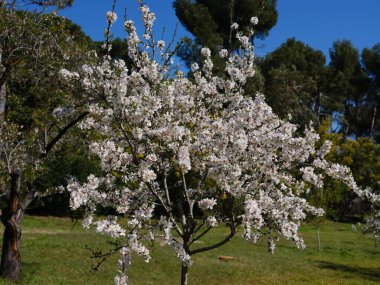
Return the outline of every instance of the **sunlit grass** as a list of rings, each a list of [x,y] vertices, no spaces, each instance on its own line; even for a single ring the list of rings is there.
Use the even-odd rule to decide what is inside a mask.
[[[314,225],[306,225],[301,228],[308,247],[303,251],[298,250],[289,241],[280,241],[275,254],[268,253],[264,241],[254,244],[245,241],[239,236],[221,248],[196,255],[189,274],[190,284],[224,285],[231,284],[245,285],[274,284],[361,284],[380,284],[380,248],[375,248],[373,241],[363,237],[361,233],[352,231],[350,224],[326,222],[321,225],[321,252],[316,249],[316,231]],[[18,284],[113,284],[113,278],[116,273],[117,255],[105,263],[96,272],[90,271],[94,264],[86,247],[105,248],[107,238],[93,232],[82,230],[79,224],[74,226],[70,219],[38,217],[26,217],[23,223],[22,248],[22,276]],[[130,284],[179,284],[179,262],[170,248],[157,243],[151,249],[154,257],[148,265],[137,256],[130,271]],[[226,230],[222,227],[212,231],[202,242],[206,244],[216,241],[222,238]],[[221,261],[217,258],[221,255],[234,256],[233,260]],[[11,284],[4,280],[0,280],[0,284]]]

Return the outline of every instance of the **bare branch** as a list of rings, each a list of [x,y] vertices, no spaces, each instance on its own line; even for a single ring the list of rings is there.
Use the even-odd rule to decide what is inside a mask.
[[[231,240],[236,233],[236,229],[234,224],[231,224],[230,227],[230,232],[228,236],[226,238],[219,242],[210,246],[208,246],[200,248],[193,250],[190,251],[189,254],[192,255],[202,252],[208,251],[214,249],[215,249],[225,244]]]

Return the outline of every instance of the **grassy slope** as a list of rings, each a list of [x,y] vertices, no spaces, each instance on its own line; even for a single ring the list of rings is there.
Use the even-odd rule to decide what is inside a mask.
[[[380,284],[380,248],[375,248],[373,241],[367,239],[358,232],[352,232],[350,224],[337,224],[328,221],[321,226],[321,252],[316,251],[316,233],[313,225],[306,225],[302,229],[308,248],[303,251],[298,250],[289,242],[281,240],[274,256],[269,254],[266,249],[264,241],[257,244],[249,243],[238,237],[228,244],[216,250],[194,256],[194,264],[191,268],[190,275],[190,284],[224,285],[293,284]],[[74,227],[69,219],[34,217],[26,217],[23,226],[22,257],[23,263],[22,279],[17,284],[55,284],[113,284],[117,255],[95,272],[90,271],[93,262],[90,258],[90,253],[84,246],[103,248],[106,238],[89,231],[83,231],[79,224]],[[170,249],[156,244],[153,249],[153,259],[148,265],[136,256],[130,272],[130,284],[157,284],[162,285],[179,284],[179,265],[178,260]],[[223,234],[224,228],[214,230],[203,242],[207,243],[217,241]],[[219,255],[228,255],[235,256],[234,260],[225,262],[217,260]],[[0,279],[0,285],[10,283]]]

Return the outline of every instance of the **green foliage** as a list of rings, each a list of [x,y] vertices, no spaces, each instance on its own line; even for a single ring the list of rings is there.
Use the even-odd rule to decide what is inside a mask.
[[[366,71],[370,79],[370,85],[369,89],[367,93],[367,98],[369,113],[370,122],[369,135],[375,138],[376,141],[379,141],[380,137],[380,133],[377,128],[380,122],[380,114],[378,110],[379,103],[380,99],[380,44],[376,44],[370,49],[364,49],[362,53],[362,60]]]
[[[302,126],[308,125],[310,121],[315,120],[315,116],[312,112],[311,107],[313,100],[312,94],[316,92],[317,86],[315,82],[309,77],[305,77],[303,73],[296,70],[289,69],[284,66],[280,66],[280,67],[272,69],[266,74],[265,89],[266,102],[270,105],[276,114],[285,119],[291,114],[291,121]]]
[[[50,215],[64,217],[76,215],[81,215],[81,212],[76,213],[72,213],[69,206],[69,193],[66,191],[61,192],[57,191],[58,187],[66,186],[68,178],[75,177],[81,182],[84,182],[90,174],[99,174],[99,162],[93,157],[88,155],[88,151],[85,145],[81,145],[76,143],[81,136],[79,132],[76,132],[76,142],[72,139],[67,140],[55,151],[53,156],[46,162],[45,167],[46,170],[37,179],[35,183],[42,189],[45,189],[40,198],[32,203],[27,213],[31,214],[46,215]],[[83,134],[81,140],[85,141]]]
[[[73,95],[73,90],[65,89],[59,74],[60,69],[75,66],[84,61],[84,50],[89,50],[92,46],[92,42],[81,30],[78,26],[66,19],[50,15],[38,14],[26,12],[16,12],[11,14],[1,9],[2,16],[0,22],[0,33],[4,35],[0,39],[0,46],[3,52],[3,58],[6,69],[2,77],[2,81],[7,81],[10,95],[7,102],[6,119],[24,126],[24,128],[31,129],[37,127],[44,127],[50,124],[54,119],[52,113],[56,107],[66,105]],[[14,35],[21,34],[22,38]]]
[[[363,49],[362,56],[363,62],[367,70],[370,74],[377,85],[377,87],[380,87],[380,43],[379,43],[375,45],[370,49],[367,48]]]
[[[323,75],[324,67],[326,60],[324,55],[320,50],[316,50],[300,41],[298,41],[294,38],[289,38],[288,40],[274,51],[266,56],[263,66],[264,73],[266,73],[271,69],[278,68],[284,66],[289,69],[292,69],[303,72],[307,75],[317,79]]]
[[[308,125],[310,121],[319,122],[321,104],[322,104],[320,95],[323,91],[325,78],[325,57],[321,51],[316,50],[293,38],[287,41],[274,51],[266,56],[261,65],[265,82],[265,89],[264,93],[268,103],[273,109],[276,114],[285,119],[289,113],[292,115],[292,122],[302,126]]]
[[[77,159],[66,156],[64,161],[59,164],[60,152],[53,153],[59,148],[51,148],[59,142],[63,143],[64,136],[69,137],[65,129],[82,111],[83,100],[87,99],[80,96],[80,86],[69,86],[61,79],[60,72],[61,68],[78,68],[89,59],[88,53],[94,46],[91,40],[81,31],[80,27],[66,19],[50,14],[0,9],[0,41],[1,59],[0,66],[4,67],[0,72],[0,87],[5,86],[6,95],[0,98],[5,107],[4,117],[0,117],[0,123],[4,121],[17,126],[20,130],[19,140],[27,144],[27,150],[21,155],[24,159],[22,164],[15,165],[15,167],[23,170],[22,199],[32,192],[32,187],[42,193],[54,186],[59,182],[58,176],[65,180],[74,167],[74,162],[79,164],[83,155],[83,147],[74,143],[70,154],[77,154]],[[4,191],[8,190],[7,180],[3,180],[0,186]],[[0,172],[4,175],[9,175],[9,169],[1,168]],[[63,166],[65,163],[69,164],[65,170],[56,166]],[[48,176],[52,179],[43,178]],[[82,149],[78,153],[77,149]]]
[[[342,163],[350,167],[356,180],[358,184],[364,187],[371,187],[375,192],[379,190],[379,186],[378,181],[380,181],[380,150],[379,145],[375,144],[372,139],[368,138],[358,138],[355,140],[348,140],[344,142],[340,142],[339,146],[335,151],[335,159],[338,163]]]
[[[334,112],[341,114],[339,121],[344,138],[352,134],[359,136],[363,136],[368,135],[369,124],[367,110],[367,92],[369,84],[368,78],[361,65],[358,51],[349,40],[334,42],[330,53],[331,61],[329,67],[329,85],[327,95],[328,99],[326,108],[331,114]]]
[[[58,9],[63,9],[63,8],[72,6],[74,0],[30,0],[28,1],[23,1],[28,3],[26,4],[38,6],[45,8],[54,7]],[[18,6],[20,1],[15,0],[13,1],[0,1],[0,8],[3,8],[3,6],[14,9],[14,8]],[[25,6],[25,3],[20,4],[24,4]]]
[[[228,48],[230,45],[230,25],[235,22],[239,25],[240,29],[245,30],[249,27],[251,17],[256,16],[259,18],[259,22],[255,29],[256,33],[256,37],[263,37],[267,36],[270,29],[276,24],[278,15],[276,8],[277,0],[232,0],[227,1],[211,0],[199,0],[195,1],[185,0],[176,0],[173,4],[180,22],[193,34],[200,45],[209,47],[210,49],[214,49],[218,47],[224,47]],[[238,45],[237,39],[231,39],[232,43],[230,50],[235,50]]]

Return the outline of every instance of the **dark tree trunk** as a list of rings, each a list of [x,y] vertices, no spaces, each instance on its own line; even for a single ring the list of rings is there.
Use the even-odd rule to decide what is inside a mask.
[[[315,103],[315,107],[314,111],[317,119],[318,125],[320,125],[320,119],[321,103],[321,93],[320,91],[317,95]]]
[[[3,213],[1,220],[5,227],[3,239],[2,253],[0,271],[1,276],[8,279],[15,280],[19,278],[21,267],[21,257],[20,253],[21,235],[21,226],[20,224],[22,216],[22,211],[19,200],[19,195],[21,176],[21,171],[16,170],[11,175],[11,189],[7,207]]]
[[[378,103],[376,102],[373,108],[373,112],[371,122],[370,133],[370,137],[372,137],[373,139],[374,135],[375,124],[377,112],[377,107]]]
[[[350,106],[348,100],[346,100],[345,105],[344,119],[343,130],[343,141],[346,141],[347,136],[348,136],[350,125]]]
[[[342,203],[343,203],[341,210],[339,219],[341,221],[339,222],[344,222],[345,217],[348,210],[352,202],[356,197],[351,195],[349,197],[345,196]]]
[[[4,74],[5,74],[6,70],[7,69],[3,66],[2,51],[1,46],[0,49],[0,124],[4,121],[5,117],[6,95],[6,82]],[[2,5],[3,4],[0,4],[0,8]]]
[[[6,93],[6,82],[1,80],[0,81],[0,125],[5,119],[6,101],[7,94]]]
[[[181,285],[187,285],[188,283],[188,274],[189,268],[186,264],[182,263],[181,274]]]

